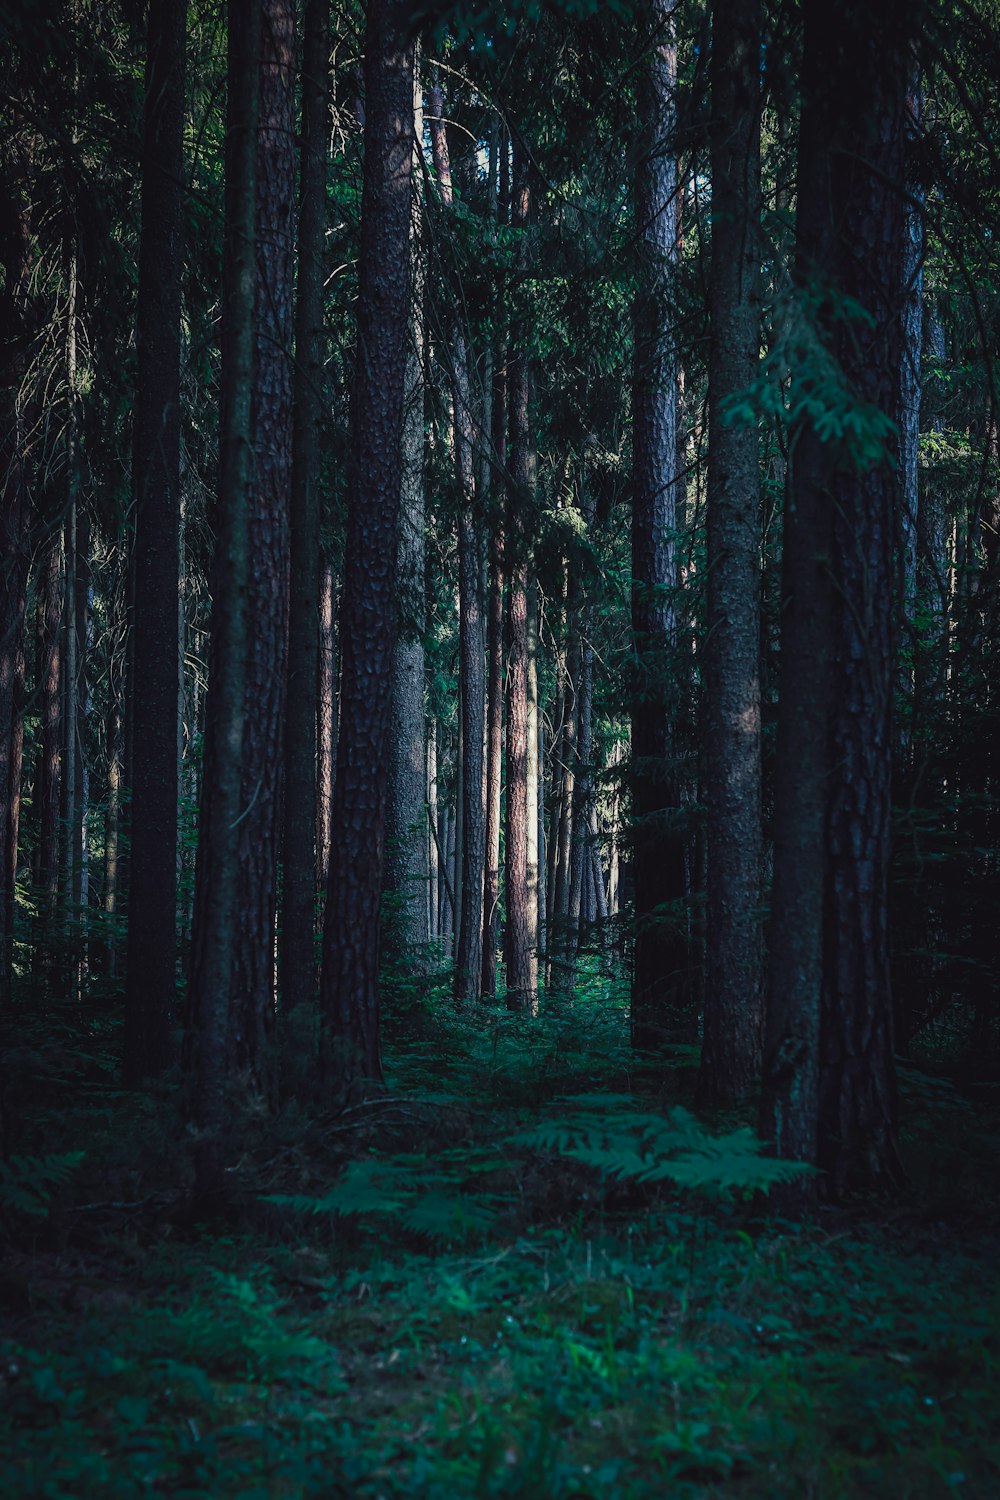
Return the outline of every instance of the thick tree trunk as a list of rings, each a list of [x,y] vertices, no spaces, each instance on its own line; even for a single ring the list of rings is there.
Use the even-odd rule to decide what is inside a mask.
[[[275,927],[284,765],[284,727],[287,675],[293,402],[292,332],[293,328],[295,153],[295,0],[263,0],[256,210],[257,279],[253,419],[255,475],[249,524],[248,612],[254,626],[248,636],[239,839],[239,875],[236,919],[239,936],[233,979],[230,1037],[235,1062],[265,1088],[271,1083],[268,1045],[273,1025],[275,992]]]
[[[714,7],[712,46],[712,251],[710,293],[708,515],[706,679],[708,731],[707,776],[707,986],[700,1094],[707,1101],[731,1103],[744,1098],[759,1070],[762,1026],[762,949],[760,925],[762,855],[759,657],[760,614],[759,465],[757,420],[733,422],[726,411],[729,402],[748,390],[756,375],[760,346],[760,251],[758,237],[760,186],[760,0],[743,0]]]
[[[296,583],[289,596],[288,651],[288,692],[285,725],[284,821],[282,854],[281,997],[283,1014],[302,1002],[311,1008],[317,993],[316,941],[316,819],[320,604],[320,484],[324,406],[324,352],[323,305],[325,248],[327,155],[329,100],[330,0],[308,0],[305,7],[302,82],[302,129],[300,167],[290,523],[290,574]]]
[[[672,595],[677,583],[674,539],[677,527],[677,369],[673,330],[678,218],[677,172],[672,141],[676,115],[676,49],[670,0],[645,0],[648,54],[640,72],[640,147],[635,196],[636,225],[641,257],[641,284],[634,303],[632,587],[632,625],[636,658],[632,713],[635,938],[632,995],[632,1043],[644,1049],[660,1043],[684,993],[689,959],[682,911],[686,887],[684,845],[675,827],[680,806],[671,725],[679,697],[670,680],[675,676],[676,625]]]
[[[907,23],[905,0],[875,10],[858,2],[834,11],[815,0],[806,7],[798,202],[798,276],[810,312],[829,343],[849,387],[868,414],[873,450],[868,468],[860,468],[853,444],[826,442],[804,421],[792,446],[785,528],[770,977],[761,1125],[780,1155],[826,1166],[834,1193],[859,1180],[890,1181],[897,1177],[886,914],[889,842],[892,579],[895,482],[889,424],[898,414],[904,218],[902,194]],[[810,1196],[806,1188],[784,1194],[786,1202]],[[845,315],[844,306],[864,308],[864,318]]]
[[[414,959],[419,946],[428,940],[427,905],[426,744],[424,722],[424,690],[425,668],[423,639],[425,628],[424,364],[425,350],[423,294],[422,179],[417,143],[423,136],[422,100],[418,84],[414,99],[414,173],[411,236],[413,291],[407,359],[402,447],[403,470],[399,532],[398,581],[399,630],[394,653],[386,887],[398,897],[398,938],[401,949]]]
[[[123,1082],[133,1088],[169,1067],[173,1053],[172,1032],[176,1008],[176,932],[179,678],[178,589],[179,585],[181,293],[184,225],[183,178],[186,0],[151,0],[148,20],[142,174],[142,210],[137,317],[138,355],[133,453],[133,486],[136,518],[132,554],[132,651],[137,664],[130,707],[132,742],[142,748],[131,767],[130,806],[131,879],[129,888]]]
[[[888,894],[892,810],[891,787],[893,672],[893,550],[898,490],[898,446],[893,426],[899,414],[903,306],[906,295],[906,207],[901,187],[905,174],[906,104],[912,7],[902,0],[873,7],[855,0],[844,15],[821,8],[819,49],[824,57],[837,45],[838,114],[830,128],[839,294],[867,316],[840,317],[833,327],[833,347],[861,408],[882,413],[884,450],[878,460],[861,470],[853,453],[837,475],[833,530],[835,592],[838,608],[837,647],[833,671],[834,716],[828,826],[829,856],[820,1049],[819,1159],[838,1195],[850,1186],[893,1185],[902,1177],[896,1142],[896,1103],[889,965]]]
[[[369,0],[365,42],[365,144],[358,307],[358,349],[352,415],[353,434],[346,555],[341,618],[341,707],[321,985],[323,1071],[329,1092],[338,1099],[361,1091],[367,1082],[380,1081],[378,985],[379,940],[391,706],[392,665],[397,609],[395,585],[402,469],[401,444],[410,303],[411,168],[413,132],[413,46],[404,39],[406,8],[399,0]]]
[[[254,359],[255,217],[261,9],[229,0],[222,332],[222,401],[220,421],[219,519],[214,568],[210,675],[206,706],[203,784],[200,812],[189,1004],[194,1055],[197,1191],[204,1204],[222,1185],[228,1095],[232,1075],[229,1038],[230,998],[239,931],[236,920],[241,761],[245,702],[250,499],[254,475],[252,400]]]

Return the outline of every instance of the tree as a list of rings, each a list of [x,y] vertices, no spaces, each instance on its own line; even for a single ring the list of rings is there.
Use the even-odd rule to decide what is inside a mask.
[[[254,626],[248,635],[239,842],[238,944],[235,956],[231,1040],[239,1067],[249,1069],[259,1084],[268,1085],[266,1051],[273,1023],[275,927],[283,779],[289,600],[290,495],[292,474],[293,326],[295,163],[295,12],[292,0],[263,0],[256,220],[257,281],[253,410],[254,480],[249,528],[248,612]]]
[[[218,1190],[222,1180],[224,1137],[231,1080],[230,999],[238,932],[236,916],[242,749],[245,702],[250,490],[253,483],[252,399],[254,360],[255,223],[261,10],[230,0],[228,12],[226,156],[218,528],[214,564],[210,676],[205,715],[205,742],[188,1009],[194,1079],[193,1116],[199,1131],[197,1153],[198,1193],[204,1203]]]
[[[679,802],[671,719],[676,717],[677,695],[670,686],[676,628],[675,618],[677,499],[677,386],[673,299],[679,206],[674,140],[675,125],[676,55],[671,7],[667,0],[647,0],[642,9],[645,56],[640,75],[638,108],[640,136],[635,188],[635,214],[640,280],[634,303],[632,585],[631,612],[636,674],[632,707],[635,938],[632,1007],[633,1040],[638,1047],[658,1044],[668,1017],[681,995],[689,958],[679,910],[685,894],[684,848],[675,826]]]
[[[701,1091],[706,1098],[728,1102],[744,1097],[760,1068],[762,942],[760,924],[762,854],[759,665],[759,460],[756,416],[733,420],[732,401],[750,390],[756,375],[760,343],[760,253],[759,244],[760,100],[759,69],[761,18],[759,0],[743,0],[714,7],[711,67],[712,141],[712,236],[710,298],[707,605],[706,656],[708,852],[707,883],[707,980]]]
[[[176,950],[179,667],[180,379],[184,209],[183,166],[186,0],[150,0],[148,24],[142,169],[142,216],[136,334],[138,350],[133,459],[136,528],[132,556],[132,649],[142,668],[135,673],[131,703],[133,743],[140,747],[131,766],[131,853],[123,1078],[128,1088],[162,1072],[172,1061],[176,1002]]]
[[[281,943],[281,992],[284,1011],[315,999],[317,975],[314,942],[316,922],[316,838],[318,693],[320,658],[320,501],[321,445],[324,411],[324,353],[323,298],[325,255],[330,25],[330,0],[309,0],[305,8],[302,80],[302,131],[299,204],[290,529],[290,574],[296,580],[289,602],[288,691],[285,721],[285,752]]]
[[[803,317],[814,332],[809,354],[827,374],[821,406],[801,398],[784,516],[782,650],[778,729],[770,974],[761,1124],[781,1156],[823,1164],[837,1193],[858,1180],[891,1181],[897,1176],[887,930],[892,682],[892,550],[895,533],[894,417],[898,411],[904,232],[903,166],[908,20],[905,5],[828,7],[812,2],[806,7],[798,172],[797,273]]]
[[[397,604],[395,593],[402,466],[401,443],[411,291],[410,240],[414,46],[404,35],[405,8],[400,0],[370,0],[365,29],[365,122],[360,267],[347,540],[341,611],[341,709],[332,818],[329,884],[324,926],[321,986],[321,1066],[327,1093],[340,1098],[380,1079],[378,969],[393,657]]]

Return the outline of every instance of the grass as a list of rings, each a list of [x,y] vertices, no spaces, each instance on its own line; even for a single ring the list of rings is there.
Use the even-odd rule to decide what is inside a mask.
[[[619,998],[598,985],[575,1004],[527,1024],[493,1013],[462,1017],[402,990],[390,996],[389,1095],[366,1110],[317,1125],[291,1109],[281,1119],[244,1122],[226,1217],[208,1227],[184,1221],[184,1153],[163,1146],[172,1099],[132,1102],[112,1091],[108,1033],[63,1048],[38,1086],[23,1153],[87,1151],[70,1185],[53,1186],[47,1215],[7,1213],[0,1335],[0,1494],[80,1500],[96,1497],[420,1497],[424,1500],[637,1500],[641,1497],[983,1497],[1000,1495],[995,1110],[970,1106],[959,1091],[916,1073],[904,1075],[913,1196],[896,1204],[827,1211],[801,1227],[767,1218],[733,1192],[712,1197],[598,1171],[570,1154],[523,1145],[568,1095],[630,1094],[643,1112],[664,1112],[689,1093],[688,1055],[637,1071],[626,1049]]]

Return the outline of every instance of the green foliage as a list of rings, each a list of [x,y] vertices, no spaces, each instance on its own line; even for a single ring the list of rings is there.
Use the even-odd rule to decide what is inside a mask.
[[[718,1136],[709,1131],[686,1108],[674,1107],[666,1117],[636,1110],[632,1096],[581,1095],[568,1099],[559,1114],[518,1134],[515,1142],[532,1150],[556,1154],[592,1167],[606,1177],[647,1184],[670,1182],[681,1188],[716,1195],[732,1194],[747,1197],[811,1172],[808,1165],[767,1157],[765,1145],[745,1126]]]
[[[15,1155],[0,1163],[0,1210],[32,1216],[45,1216],[49,1211],[54,1194],[67,1185],[84,1158],[84,1152],[75,1151],[66,1153],[37,1156]]]

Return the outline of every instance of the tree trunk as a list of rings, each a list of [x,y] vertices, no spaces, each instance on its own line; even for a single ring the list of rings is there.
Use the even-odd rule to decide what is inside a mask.
[[[38,648],[36,653],[40,693],[40,738],[34,785],[34,798],[38,812],[38,857],[36,884],[36,902],[39,918],[43,926],[53,918],[58,897],[60,835],[60,785],[62,765],[61,704],[61,679],[62,657],[61,634],[62,606],[61,569],[61,530],[54,527],[46,540],[39,565],[38,602]],[[36,956],[44,958],[44,936]]]
[[[304,17],[301,161],[300,169],[290,525],[290,575],[295,581],[289,597],[288,650],[288,692],[285,729],[284,823],[282,856],[281,995],[283,1014],[303,1001],[311,1009],[318,989],[315,951],[317,742],[320,630],[320,479],[322,460],[322,430],[325,407],[323,301],[325,250],[327,158],[329,99],[330,0],[307,0]],[[295,1067],[299,1060],[286,1056],[285,1062]]]
[[[261,8],[229,0],[222,333],[222,400],[220,420],[219,518],[215,558],[210,672],[207,699],[189,1005],[195,1063],[195,1120],[199,1133],[196,1151],[197,1193],[205,1204],[221,1187],[231,1060],[229,1040],[230,998],[239,930],[236,920],[241,771],[248,628],[249,514],[254,472],[252,401],[254,358],[255,219]]]
[[[179,585],[181,292],[184,224],[183,178],[186,0],[151,0],[148,20],[143,144],[135,421],[133,437],[133,487],[136,519],[132,553],[132,650],[136,664],[130,708],[132,741],[141,748],[131,768],[130,805],[131,876],[128,905],[123,1082],[129,1089],[169,1068],[173,1055],[172,1032],[176,1008],[176,937],[179,675],[178,589]]]
[[[25,659],[24,638],[29,551],[29,511],[23,414],[19,397],[27,364],[30,336],[26,312],[31,253],[26,161],[18,143],[9,178],[0,184],[0,211],[7,230],[0,244],[0,262],[4,270],[4,288],[0,295],[0,319],[8,337],[0,373],[0,549],[0,821],[0,1011],[9,1003],[12,974],[22,769]]]
[[[486,847],[483,953],[481,991],[483,998],[494,1000],[496,991],[498,910],[500,890],[500,851],[503,731],[504,656],[503,647],[504,569],[504,539],[499,504],[495,504],[490,547],[488,621],[487,750]],[[492,474],[500,474],[506,462],[506,425],[505,350],[498,348],[493,377],[492,406]],[[499,485],[491,479],[490,488],[495,496],[499,491]]]
[[[295,152],[295,0],[263,0],[256,210],[257,264],[253,426],[255,466],[249,526],[248,612],[254,626],[248,635],[239,838],[238,937],[233,980],[230,1038],[237,1066],[248,1071],[259,1088],[271,1085],[268,1045],[273,1025],[275,992],[275,926],[284,765],[284,731],[288,643],[290,512],[293,406],[292,332],[293,328]]]
[[[365,46],[365,144],[358,305],[358,347],[352,416],[352,459],[341,621],[341,710],[331,840],[329,891],[325,919],[321,990],[323,1072],[329,1093],[340,1098],[360,1092],[367,1081],[380,1081],[378,986],[379,942],[393,666],[397,605],[395,590],[402,470],[401,443],[410,312],[410,237],[413,122],[413,46],[404,37],[406,7],[398,0],[369,0]]]
[[[319,615],[319,655],[317,671],[317,734],[316,843],[317,887],[325,891],[328,879],[335,755],[336,715],[335,575],[332,562],[325,557],[321,564]]]
[[[454,987],[455,998],[460,1001],[477,996],[481,978],[486,837],[483,790],[484,776],[485,669],[480,554],[475,517],[474,427],[469,372],[469,351],[461,313],[456,309],[452,314],[450,345],[450,372],[453,408],[455,454],[459,492],[459,613],[462,777],[459,792],[461,812],[461,890]],[[430,127],[438,189],[444,210],[451,210],[454,204],[451,170],[441,90],[435,87],[429,94]]]
[[[838,617],[833,674],[834,719],[827,837],[829,854],[820,1048],[819,1158],[837,1195],[851,1186],[896,1185],[902,1177],[896,1142],[896,1100],[889,970],[888,895],[891,828],[891,723],[894,679],[893,642],[893,551],[898,488],[896,423],[900,407],[902,309],[905,298],[906,205],[899,185],[904,181],[911,7],[901,0],[873,8],[856,0],[844,14],[822,6],[814,35],[828,68],[831,48],[837,47],[835,114],[826,136],[831,150],[838,293],[848,306],[864,308],[865,318],[841,315],[833,327],[833,346],[842,370],[862,409],[883,414],[881,454],[864,469],[851,451],[835,476],[833,539],[834,583]]]
[[[398,585],[399,624],[393,664],[393,719],[391,735],[386,887],[398,897],[398,939],[401,950],[414,958],[417,948],[428,940],[425,882],[427,878],[426,753],[424,720],[425,538],[424,456],[425,434],[423,266],[421,162],[416,145],[423,137],[422,101],[418,83],[414,98],[414,149],[411,242],[413,290],[407,359],[402,447],[403,478],[399,530]]]
[[[676,49],[670,0],[645,0],[648,54],[640,73],[640,150],[636,186],[636,222],[641,261],[641,284],[634,303],[632,587],[632,625],[636,657],[632,712],[635,940],[632,997],[633,1044],[644,1049],[660,1043],[683,994],[688,963],[683,906],[685,895],[684,844],[675,827],[680,806],[671,725],[679,694],[673,688],[676,624],[672,595],[677,583],[674,539],[677,527],[677,371],[673,332],[678,208],[676,165],[672,140],[676,114]]]
[[[505,541],[508,552],[507,646],[508,650],[506,751],[507,771],[505,859],[506,918],[505,959],[508,1008],[521,1011],[534,1008],[538,979],[532,947],[528,876],[528,616],[527,513],[534,502],[529,419],[529,369],[522,328],[515,333],[508,362],[508,409],[510,452],[510,491]],[[512,226],[520,231],[522,263],[530,209],[527,163],[519,151],[515,165],[516,174],[512,202]]]
[[[759,467],[757,418],[737,423],[728,418],[727,404],[750,388],[756,375],[760,346],[760,250],[758,240],[760,185],[760,0],[740,0],[714,9],[712,48],[712,248],[710,299],[708,514],[706,679],[708,734],[707,761],[707,986],[700,1094],[707,1102],[732,1103],[744,1098],[759,1071],[762,1021],[762,950],[760,926],[762,853],[759,658],[760,612]]]

